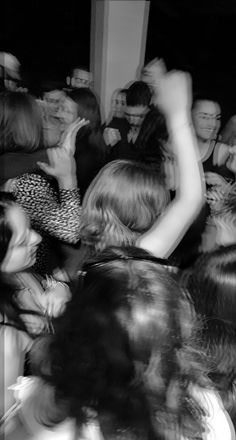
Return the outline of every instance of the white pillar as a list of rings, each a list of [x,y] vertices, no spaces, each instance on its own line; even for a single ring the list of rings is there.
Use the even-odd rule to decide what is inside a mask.
[[[138,69],[144,64],[148,18],[150,2],[143,0],[92,0],[91,29],[90,68],[94,76],[94,90],[99,95],[103,108],[103,117],[107,118],[109,113],[112,93],[115,89],[125,87],[129,83],[136,79]]]

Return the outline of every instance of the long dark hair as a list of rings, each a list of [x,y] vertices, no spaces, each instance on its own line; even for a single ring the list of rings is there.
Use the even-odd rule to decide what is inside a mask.
[[[139,134],[136,143],[136,148],[139,153],[138,159],[145,163],[150,165],[155,168],[157,172],[164,174],[164,163],[166,150],[165,145],[168,139],[168,134],[166,125],[164,117],[153,105],[150,110],[147,114],[141,126]]]
[[[43,355],[42,361],[37,373],[54,388],[56,404],[60,410],[64,409],[64,417],[73,417],[79,425],[90,420],[92,409],[97,415],[105,438],[116,439],[122,434],[124,439],[162,439],[170,438],[166,432],[168,428],[172,433],[183,432],[189,439],[202,432],[201,419],[201,409],[195,400],[189,396],[188,387],[190,383],[204,386],[208,383],[204,376],[200,353],[190,342],[193,332],[194,315],[186,297],[164,263],[164,268],[160,259],[155,261],[147,252],[134,248],[114,248],[103,252],[100,257],[86,265],[82,274],[77,293],[69,304],[63,317],[58,321],[56,332]],[[50,418],[50,410],[46,416],[47,423]],[[51,422],[55,424],[56,416]]]
[[[199,336],[202,342],[202,346],[208,357],[210,364],[210,376],[221,395],[224,405],[229,412],[236,427],[236,317],[236,244],[228,247],[222,247],[212,252],[205,254],[197,260],[192,272],[185,280],[186,285],[192,297],[195,307],[197,313],[201,316],[203,323]]]
[[[15,199],[12,194],[4,192],[0,192],[0,308],[1,324],[13,326],[19,330],[29,332],[22,317],[23,314],[31,314],[39,316],[41,315],[37,312],[24,309],[19,307],[16,300],[16,285],[10,276],[1,270],[1,266],[7,253],[12,236],[12,231],[10,226],[7,221],[6,216],[7,210],[16,204]]]

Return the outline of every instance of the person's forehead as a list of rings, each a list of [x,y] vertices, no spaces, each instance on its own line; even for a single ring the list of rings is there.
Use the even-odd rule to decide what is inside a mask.
[[[84,70],[80,69],[74,69],[72,76],[73,77],[76,79],[85,79],[89,81],[90,81],[90,77],[91,77],[90,73]]]
[[[220,114],[221,112],[220,106],[217,102],[209,100],[200,100],[196,102],[195,107],[195,111],[199,113],[212,114]]]

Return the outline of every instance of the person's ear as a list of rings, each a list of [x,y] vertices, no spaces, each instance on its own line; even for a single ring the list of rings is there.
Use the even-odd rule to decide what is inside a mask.
[[[67,76],[66,79],[66,83],[69,87],[71,84],[71,80],[70,76]]]

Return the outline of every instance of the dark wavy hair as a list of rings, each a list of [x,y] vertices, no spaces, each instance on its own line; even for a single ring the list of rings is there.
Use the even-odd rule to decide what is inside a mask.
[[[105,165],[96,176],[90,185],[85,194],[82,207],[81,228],[81,241],[97,251],[103,250],[106,246],[134,245],[138,237],[151,228],[159,215],[163,212],[169,201],[169,194],[165,187],[164,181],[158,173],[149,166],[140,162],[136,162],[125,160],[116,160]]]
[[[58,321],[55,334],[47,344],[46,355],[44,350],[41,363],[34,365],[35,370],[55,391],[55,401],[62,419],[68,416],[75,419],[79,425],[90,420],[91,410],[96,412],[104,437],[109,439],[118,438],[122,431],[124,439],[169,439],[166,430],[175,434],[180,431],[189,438],[202,432],[201,419],[202,410],[194,399],[189,394],[189,384],[196,384],[205,387],[208,382],[203,372],[201,353],[193,344],[194,315],[189,302],[177,282],[169,272],[165,261],[152,257],[145,251],[135,248],[113,248],[103,252],[100,257],[86,265],[82,274],[77,293],[68,305],[64,315]],[[55,407],[45,413],[43,418],[49,423],[59,422]],[[37,361],[39,352],[35,350]]]
[[[12,326],[19,330],[27,331],[29,333],[24,322],[21,315],[31,314],[39,316],[41,315],[37,312],[27,310],[19,307],[16,300],[16,286],[9,275],[4,273],[1,269],[1,266],[6,255],[8,250],[9,244],[11,240],[13,231],[8,223],[6,214],[8,209],[16,204],[15,198],[9,193],[4,192],[0,192],[0,313],[2,324]]]
[[[0,154],[11,152],[20,151],[30,153],[39,149],[42,147],[43,136],[41,111],[35,99],[30,95],[26,93],[9,91],[0,93]]]
[[[168,140],[168,133],[165,121],[165,119],[158,109],[152,106],[150,110],[147,114],[141,126],[139,134],[135,146],[139,153],[138,159],[144,163],[148,164],[157,170],[156,171],[164,175],[164,166],[165,156],[166,150],[165,145]]]
[[[211,367],[210,376],[221,395],[224,405],[229,412],[236,427],[236,317],[236,244],[228,247],[223,247],[204,255],[198,259],[191,274],[186,278],[185,283],[188,288],[194,303],[196,311],[203,319],[203,325],[199,336],[202,341],[202,345],[208,357]]]

